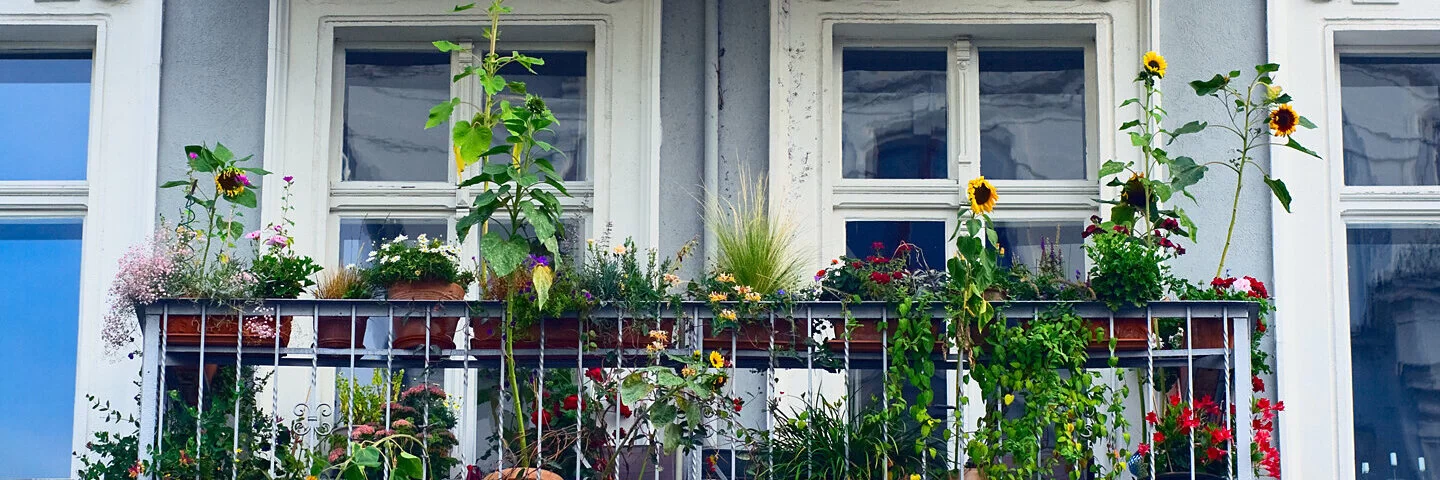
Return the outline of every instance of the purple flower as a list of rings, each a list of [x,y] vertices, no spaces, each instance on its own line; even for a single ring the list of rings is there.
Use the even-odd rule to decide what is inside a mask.
[[[285,246],[289,244],[288,240],[285,236],[281,235],[274,235],[265,242],[270,245],[277,246]]]
[[[272,228],[275,232],[282,232],[283,230],[281,226],[279,225],[273,225]]]
[[[539,266],[550,266],[550,260],[548,256],[531,254],[527,261],[527,265],[532,268]]]
[[[188,156],[190,159],[196,159],[198,158],[198,154],[194,152],[190,152],[189,151]]]
[[[255,240],[259,239],[261,237],[263,230],[257,230],[248,233],[244,236],[246,239]]]
[[[293,183],[294,177],[295,176],[286,176],[282,179],[287,183]]]
[[[786,295],[786,294],[785,290],[781,289],[780,288],[777,292],[778,295],[782,296]]]
[[[593,302],[593,297],[591,293],[586,290],[585,290],[581,292],[587,302]]]
[[[236,173],[236,180],[240,183],[247,187],[253,187],[253,185],[246,175],[242,173]]]

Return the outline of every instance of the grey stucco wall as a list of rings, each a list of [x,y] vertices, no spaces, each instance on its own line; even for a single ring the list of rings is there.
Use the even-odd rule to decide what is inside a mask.
[[[660,100],[662,136],[660,148],[659,186],[660,190],[660,252],[673,252],[686,242],[703,237],[703,222],[699,215],[703,198],[705,115],[704,107],[705,37],[705,14],[703,2],[692,0],[665,0],[662,6],[661,95]],[[691,275],[701,272],[702,262],[692,261],[684,265],[685,273]]]
[[[1168,60],[1167,75],[1161,84],[1165,93],[1164,106],[1169,113],[1168,128],[1174,128],[1191,120],[1203,120],[1215,124],[1227,123],[1228,119],[1221,104],[1211,97],[1196,97],[1188,82],[1239,69],[1246,81],[1254,74],[1253,66],[1266,61],[1265,3],[1251,0],[1163,0],[1160,9],[1160,51]],[[1200,204],[1181,199],[1179,205],[1188,212],[1199,228],[1196,246],[1174,263],[1177,275],[1194,280],[1207,280],[1214,276],[1225,237],[1235,185],[1235,173],[1223,168],[1211,168],[1205,179],[1190,189]],[[1239,214],[1225,268],[1233,276],[1250,275],[1267,282],[1273,278],[1270,193],[1253,169],[1246,174],[1239,206]],[[1190,156],[1198,162],[1229,159],[1238,145],[1231,133],[1215,128],[1198,135],[1183,137],[1168,148],[1171,153]],[[1268,152],[1256,150],[1259,163],[1268,169]],[[1119,115],[1123,119],[1130,119],[1134,111],[1126,110]]]
[[[741,169],[746,168],[752,175],[765,174],[768,166],[770,65],[769,50],[770,37],[769,0],[718,0],[720,4],[720,86],[718,195],[733,199],[738,190]]]
[[[260,167],[264,136],[269,4],[268,0],[229,0],[222,2],[204,2],[188,0],[167,0],[164,5],[161,70],[158,178],[160,182],[182,178],[186,170],[184,145],[222,143],[239,156],[256,155],[249,165]],[[161,190],[157,202],[158,214],[172,221],[184,202],[179,190]],[[244,219],[250,228],[258,228],[258,215]]]

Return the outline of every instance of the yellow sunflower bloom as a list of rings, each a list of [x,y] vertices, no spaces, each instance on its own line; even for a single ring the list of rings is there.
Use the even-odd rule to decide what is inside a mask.
[[[725,361],[722,355],[717,351],[712,351],[709,356],[709,362],[713,368],[723,368],[725,365]]]
[[[1299,123],[1299,116],[1289,104],[1282,104],[1276,110],[1271,113],[1269,126],[1275,136],[1280,137],[1290,136],[1296,131]]]
[[[998,197],[994,186],[982,176],[969,181],[967,191],[971,211],[977,215],[990,213],[994,210]]]
[[[1164,57],[1154,51],[1148,51],[1143,58],[1143,64],[1146,72],[1154,75],[1159,78],[1164,78],[1167,67],[1167,63]]]
[[[233,198],[243,193],[245,188],[251,184],[248,179],[241,170],[234,168],[227,168],[218,172],[214,179],[217,193],[228,198]]]

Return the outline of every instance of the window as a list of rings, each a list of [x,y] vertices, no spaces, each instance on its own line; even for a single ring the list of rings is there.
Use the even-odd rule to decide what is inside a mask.
[[[1344,146],[1344,177],[1346,185],[1378,186],[1440,185],[1440,57],[1416,57],[1348,55],[1340,57]]]
[[[840,159],[835,169],[834,209],[844,220],[846,254],[870,255],[872,242],[881,242],[892,248],[900,239],[923,247],[928,265],[942,269],[947,246],[946,230],[960,206],[936,201],[936,193],[964,189],[966,180],[982,175],[998,184],[1005,202],[994,216],[999,222],[1020,222],[1002,229],[1001,247],[1014,240],[1022,249],[1011,248],[1012,259],[1038,260],[1042,237],[1063,244],[1058,249],[1070,269],[1083,267],[1078,226],[1098,209],[1081,192],[1099,192],[1089,149],[1095,135],[1087,100],[1094,94],[1093,48],[1080,42],[1069,48],[1063,42],[1038,48],[1026,42],[918,41],[891,44],[837,39],[838,54]],[[1052,201],[1052,206],[1011,210],[1013,206]]]
[[[89,50],[0,51],[0,133],[0,211],[0,305],[7,306],[4,322],[11,331],[0,338],[0,364],[29,366],[14,370],[0,388],[0,409],[27,420],[11,427],[18,430],[0,441],[0,449],[8,453],[0,479],[69,477],[74,424],[81,316],[81,242],[88,189],[85,183],[88,163],[92,56]],[[9,190],[21,191],[20,202],[10,203]]]
[[[345,51],[343,144],[341,177],[342,181],[448,181],[450,171],[449,132],[442,128],[424,129],[422,121],[432,106],[451,98],[451,55],[430,51],[382,51],[354,49]]]

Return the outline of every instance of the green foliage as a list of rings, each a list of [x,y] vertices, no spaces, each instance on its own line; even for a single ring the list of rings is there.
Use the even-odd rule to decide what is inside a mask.
[[[320,277],[312,293],[316,299],[369,299],[373,297],[373,289],[365,281],[366,270],[353,266],[348,266],[341,269],[330,271]]]
[[[804,478],[838,478],[867,479],[894,478],[909,478],[910,474],[921,473],[922,465],[928,465],[925,478],[940,479],[948,477],[945,462],[933,459],[927,462],[924,455],[916,452],[912,445],[926,445],[926,451],[943,449],[945,444],[941,436],[925,436],[914,423],[885,415],[874,404],[855,414],[848,414],[842,402],[833,402],[820,398],[805,403],[799,411],[777,412],[773,442],[767,435],[756,435],[760,440],[751,451],[752,471],[756,479],[773,480]]]
[[[369,383],[351,379],[342,375],[336,375],[337,406],[336,410],[338,418],[348,418],[350,423],[358,425],[363,424],[377,425],[383,423],[386,404],[398,401],[404,377],[404,370],[395,370],[388,380],[383,370],[374,369]]]
[[[1162,298],[1169,278],[1169,267],[1163,263],[1168,256],[1160,246],[1143,237],[1130,236],[1127,231],[1101,231],[1090,236],[1091,241],[1084,248],[1092,263],[1089,271],[1090,286],[1097,298],[1112,309],[1118,309],[1124,306],[1143,307],[1146,303]]]
[[[877,242],[872,245],[874,252],[863,260],[844,256],[832,260],[830,265],[816,273],[815,278],[820,284],[819,296],[822,300],[853,301],[896,301],[907,293],[938,292],[947,288],[949,278],[947,272],[929,269],[923,260],[923,252],[913,244],[903,242],[892,251],[887,251],[884,244]]]
[[[175,240],[183,257],[177,261],[172,294],[179,296],[231,299],[247,296],[249,280],[241,277],[245,269],[233,255],[237,240],[244,234],[243,218],[245,211],[256,208],[258,203],[255,182],[270,173],[260,168],[242,166],[251,156],[238,158],[222,144],[216,143],[214,150],[204,145],[190,145],[185,147],[188,168],[184,179],[165,182],[160,187],[167,189],[181,189],[185,203],[181,210]]]
[[[693,242],[682,246],[674,256],[661,257],[655,249],[640,250],[629,237],[615,246],[609,246],[609,228],[599,241],[587,241],[587,253],[583,263],[574,274],[573,283],[582,296],[593,299],[595,305],[614,305],[642,319],[654,318],[663,310],[677,305],[681,298],[676,288],[680,286],[676,273],[684,260],[693,250]]]
[[[282,253],[267,253],[255,259],[250,266],[250,272],[256,277],[251,296],[255,298],[296,298],[315,283],[310,277],[323,269],[309,257]]]
[[[91,440],[86,442],[86,452],[72,452],[81,464],[76,477],[84,480],[127,479],[129,471],[134,465],[133,461],[139,457],[139,443],[138,434],[124,434],[106,429],[96,429]],[[87,394],[86,398],[93,410],[102,415],[104,423],[122,427],[127,432],[138,432],[140,425],[139,420],[133,415],[126,415],[115,409],[107,402],[102,403],[95,396]]]
[[[352,415],[352,428],[331,433],[329,440],[332,448],[328,471],[340,472],[345,477],[380,479],[383,472],[377,469],[381,462],[392,467],[392,475],[401,470],[410,478],[420,479],[423,471],[431,478],[442,476],[460,463],[450,452],[459,442],[453,431],[457,423],[456,413],[445,392],[434,384],[421,384],[410,387],[396,395],[386,394],[383,375],[377,372],[371,387],[357,389],[354,403],[361,414]],[[370,404],[386,396],[394,400],[379,405],[380,411],[376,412]],[[398,388],[402,372],[398,372],[390,384],[391,388]],[[342,393],[341,409],[350,407],[348,394]],[[352,454],[346,455],[346,435],[353,441]],[[386,424],[387,413],[391,423]]]
[[[499,214],[499,231],[488,231],[482,235],[481,244],[489,270],[502,277],[511,275],[532,249],[524,230],[528,227],[540,247],[551,254],[559,254],[558,239],[563,236],[562,207],[556,195],[569,196],[562,179],[547,156],[556,151],[551,145],[536,138],[543,132],[552,132],[557,120],[542,98],[527,92],[523,82],[504,79],[498,72],[507,65],[518,64],[534,73],[533,67],[544,64],[544,60],[514,52],[503,56],[496,51],[500,17],[511,10],[500,0],[493,0],[487,11],[489,26],[483,31],[490,48],[482,55],[473,53],[456,43],[445,41],[433,42],[441,52],[458,52],[469,55],[478,65],[467,66],[453,78],[454,83],[473,76],[483,88],[482,97],[472,102],[456,98],[437,104],[429,113],[425,128],[441,126],[452,119],[454,108],[464,103],[477,111],[468,119],[455,120],[452,129],[457,166],[462,174],[470,165],[481,164],[480,171],[458,183],[460,188],[481,185],[484,189],[474,200],[468,213],[457,221],[456,229],[459,240],[464,242],[473,226],[489,224]],[[523,102],[513,103],[500,97],[506,93],[523,98]],[[494,132],[502,127],[506,135],[498,138]]]
[[[1096,295],[1089,285],[1077,279],[1073,280],[1067,278],[1064,269],[1064,260],[1059,247],[1055,243],[1042,239],[1040,257],[1034,270],[1024,263],[1013,264],[997,281],[996,286],[1011,300],[1055,300],[1078,301],[1093,300]]]
[[[429,239],[423,234],[412,241],[403,235],[398,236],[371,252],[370,259],[375,264],[367,271],[367,281],[374,287],[383,288],[402,282],[438,281],[466,285],[474,282],[474,273],[460,267],[459,248],[456,244],[447,244],[438,239]]]
[[[896,331],[889,344],[890,367],[886,376],[885,389],[891,402],[880,417],[872,421],[892,421],[903,418],[907,423],[912,421],[919,431],[919,436],[910,446],[916,454],[934,458],[939,453],[928,444],[938,427],[942,427],[943,419],[932,417],[929,412],[935,394],[930,383],[936,372],[932,355],[936,346],[936,331],[932,318],[930,306],[935,296],[929,292],[906,296],[897,301]],[[917,391],[913,402],[906,400],[905,390],[908,385]]]
[[[742,171],[740,176],[738,198],[723,205],[713,204],[706,213],[706,224],[714,235],[717,247],[716,270],[733,275],[738,284],[750,287],[762,295],[770,295],[782,290],[794,290],[800,280],[806,265],[799,248],[796,227],[785,216],[773,217],[767,211],[766,184],[763,178],[754,178]]]

